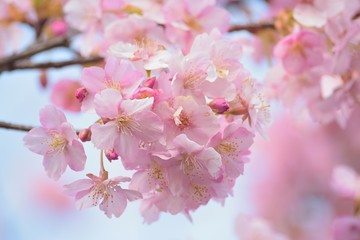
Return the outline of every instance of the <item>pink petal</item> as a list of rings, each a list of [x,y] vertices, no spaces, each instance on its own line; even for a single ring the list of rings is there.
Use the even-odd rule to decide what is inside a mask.
[[[74,140],[78,139],[76,132],[71,124],[67,122],[66,122],[62,124],[60,128],[60,132],[64,135],[70,146]]]
[[[118,107],[122,97],[118,91],[114,89],[110,88],[104,90],[95,96],[94,104],[96,113],[102,117],[108,118],[112,119],[118,116]]]
[[[77,81],[70,80],[66,79],[58,81],[54,86],[53,86],[51,94],[51,101],[57,106],[65,110],[76,112],[80,112],[81,104],[77,98],[76,100],[75,94],[76,90],[81,87],[82,87],[80,83]]]
[[[81,171],[84,169],[86,161],[87,156],[86,158],[85,152],[83,146],[79,141],[75,140],[76,141],[73,141],[72,145],[67,147],[64,153],[65,155],[66,160],[70,168],[75,171]]]
[[[223,33],[224,33],[229,29],[230,23],[230,16],[228,12],[224,9],[217,7],[209,7],[204,10],[199,17],[198,21],[200,22],[202,26],[204,31],[209,32],[215,28],[219,30]]]
[[[129,188],[133,189],[137,191],[145,193],[150,191],[151,190],[156,186],[149,181],[149,176],[147,171],[137,171],[132,177],[131,182],[129,186]]]
[[[217,178],[219,175],[221,168],[222,164],[221,157],[213,148],[207,148],[199,153],[197,156],[197,158],[201,160],[201,162],[203,162],[209,173],[213,178]]]
[[[66,159],[64,154],[60,152],[61,153],[55,154],[47,154],[44,156],[43,165],[49,177],[55,179],[53,180],[58,180],[63,173],[65,172],[67,165]]]
[[[96,202],[100,200],[96,198],[99,197],[95,192],[94,194],[94,190],[91,190],[91,187],[90,189],[86,189],[77,193],[75,197],[76,201],[75,205],[77,209],[81,209],[80,210],[87,208],[96,206],[98,203]]]
[[[143,198],[141,193],[137,191],[125,189],[123,190],[126,196],[129,201],[133,201],[136,200],[141,199]]]
[[[65,194],[66,193],[70,195],[75,195],[79,192],[90,189],[93,185],[94,184],[92,180],[88,179],[80,179],[82,180],[78,180],[70,184],[68,184],[64,186],[65,190]]]
[[[139,148],[140,141],[133,136],[129,135],[121,134],[120,133],[119,138],[116,139],[114,146],[115,151],[121,156],[123,163],[123,164],[126,169],[137,169],[139,164],[144,164],[148,163],[149,159],[149,157],[147,151]]]
[[[215,0],[198,0],[196,1],[186,0],[184,1],[187,7],[187,8],[193,16],[196,16],[201,13],[208,7],[210,7],[215,6],[216,2]]]
[[[152,105],[154,101],[154,99],[152,98],[146,98],[144,99],[125,100],[124,99],[121,103],[121,109],[127,113],[128,115],[132,115],[139,112],[143,111],[147,111],[151,110]]]
[[[113,214],[115,217],[120,217],[120,216],[124,211],[127,205],[127,198],[125,194],[123,189],[117,186],[111,189],[108,189],[108,193],[110,194],[109,198],[103,200],[99,207],[102,211],[104,211],[106,215],[110,218],[111,218]]]
[[[109,181],[118,182],[130,182],[131,180],[131,178],[127,177],[120,176],[110,179],[109,180]]]
[[[37,128],[34,128],[29,131],[24,137],[23,139],[25,147],[26,147],[31,151],[41,155],[45,155],[48,152],[49,148],[48,144],[51,140],[51,137],[45,129],[41,127]]]
[[[327,20],[326,18],[326,14],[313,6],[309,4],[298,4],[294,9],[294,18],[300,23],[305,26],[310,27],[317,27],[319,28],[324,26]]]
[[[95,146],[96,147],[104,150],[114,148],[114,143],[117,138],[118,138],[119,134],[118,132],[116,123],[112,121],[109,122],[105,124],[105,125],[97,123],[91,126],[92,135],[91,140]]]
[[[283,66],[289,73],[294,74],[300,74],[303,72],[307,70],[307,66],[306,61],[302,55],[298,53],[292,53],[294,54],[289,54],[285,55],[282,61]]]
[[[189,139],[185,134],[179,134],[173,141],[174,145],[182,151],[182,152],[191,153],[196,151],[200,151],[203,147],[195,142],[190,140]]]
[[[155,113],[148,111],[144,111],[139,114],[135,114],[134,117],[137,119],[140,126],[138,131],[134,132],[134,136],[144,141],[149,141],[149,142],[157,140],[162,136],[163,130],[164,129],[163,124],[161,120]]]
[[[62,123],[67,121],[65,116],[63,112],[59,110],[55,107],[53,105],[49,105],[40,110],[40,121],[42,125],[43,126],[48,129],[59,129]]]
[[[105,73],[103,69],[99,67],[87,67],[89,68],[84,68],[83,71],[81,78],[82,83],[87,90],[92,93],[97,93],[104,89],[105,87],[103,81],[105,78]]]

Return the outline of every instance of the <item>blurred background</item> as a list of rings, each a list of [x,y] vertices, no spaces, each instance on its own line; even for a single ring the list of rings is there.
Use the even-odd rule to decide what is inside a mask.
[[[78,179],[81,174],[67,171],[57,183],[46,176],[42,163],[42,157],[31,152],[23,147],[24,132],[0,129],[0,240],[68,240],[85,239],[89,240],[102,239],[113,240],[117,239],[142,240],[149,239],[180,240],[245,239],[240,231],[246,224],[240,219],[244,216],[258,216],[270,222],[272,228],[292,239],[315,240],[331,239],[331,225],[334,217],[352,212],[352,205],[336,197],[331,187],[331,178],[334,167],[341,162],[359,170],[360,137],[358,124],[360,120],[360,112],[354,112],[346,128],[341,130],[336,124],[318,126],[305,114],[295,114],[286,110],[278,102],[272,102],[271,107],[273,125],[267,130],[268,138],[257,137],[251,151],[250,162],[245,165],[245,174],[237,179],[233,196],[227,199],[224,205],[213,201],[191,214],[194,221],[190,222],[184,215],[161,214],[160,220],[150,225],[144,223],[139,211],[140,203],[135,201],[129,204],[124,214],[119,218],[108,219],[98,208],[92,208],[81,211],[75,209],[73,199],[64,194],[62,186]],[[4,72],[0,74],[0,120],[9,122],[34,126],[39,125],[38,111],[51,101],[52,89],[58,81],[66,79],[78,81],[82,70],[77,65],[60,69],[47,71],[46,78],[48,86],[44,88],[41,84],[42,72],[35,70]],[[260,1],[248,1],[246,8],[251,10],[248,16],[243,11],[237,12],[237,8],[230,9],[235,12],[233,22],[256,21],[266,13],[266,3]],[[268,67],[268,60],[253,61],[250,56],[254,51],[244,47],[243,63],[255,79],[263,81]],[[91,114],[66,112],[68,120],[78,129],[88,127],[97,117]],[[35,61],[56,61],[70,59],[74,53],[60,48],[36,56]],[[98,172],[98,151],[92,147],[92,143],[84,143],[85,149],[89,160],[83,173]],[[33,33],[24,26],[24,41],[18,44],[26,46],[34,40]],[[119,175],[129,176],[119,162],[113,162],[119,168],[111,168],[110,176]],[[242,37],[250,39],[250,35],[246,33],[233,33],[232,37]]]

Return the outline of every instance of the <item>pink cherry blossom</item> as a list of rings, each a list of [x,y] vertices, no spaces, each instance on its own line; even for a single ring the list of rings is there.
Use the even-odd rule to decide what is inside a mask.
[[[57,180],[65,171],[68,165],[73,171],[82,171],[84,168],[86,160],[86,156],[82,144],[77,139],[76,133],[71,124],[68,123],[64,114],[53,106],[49,105],[40,111],[40,120],[42,127],[32,129],[24,138],[24,144],[30,150],[36,153],[44,156],[43,164],[48,176]]]
[[[144,41],[149,41],[154,42],[159,44],[157,45],[165,45],[165,38],[163,29],[154,22],[142,17],[135,15],[131,15],[126,18],[118,19],[108,25],[105,29],[105,36],[108,41],[112,44],[119,42],[128,43],[136,45]]]
[[[210,34],[204,33],[199,35],[195,38],[190,51],[189,55],[196,54],[205,55],[211,61],[211,65],[209,67],[207,71],[207,81],[212,82],[219,78],[226,78],[231,81],[239,75],[239,72],[243,71],[242,63],[241,65],[240,61],[243,51],[242,42],[234,40],[224,39],[218,29],[213,29]],[[229,94],[229,91],[226,92]]]
[[[234,123],[229,125],[224,129],[223,133],[220,132],[212,138],[208,145],[214,148],[221,156],[225,174],[228,177],[236,178],[241,174],[243,174],[244,168],[244,164],[248,161],[246,157],[250,152],[249,151],[250,146],[253,144],[253,139],[254,135],[239,124]]]
[[[258,131],[261,135],[265,137],[266,135],[264,131],[270,123],[270,112],[269,108],[270,106],[267,102],[261,91],[262,86],[254,81],[255,80],[245,79],[246,80],[236,82],[237,87],[237,91],[235,99],[233,101],[229,102],[230,108],[228,111],[234,115],[228,118],[228,120],[236,120],[235,116],[239,116],[242,121],[244,125],[251,129]]]
[[[62,108],[62,109],[75,112],[79,112],[81,108],[81,105],[78,100],[77,100],[75,95],[76,91],[82,85],[77,81],[65,79],[59,81],[53,86],[51,95],[51,99],[53,103],[57,106]]]
[[[220,130],[220,126],[216,117],[210,107],[204,104],[198,104],[192,97],[188,96],[181,96],[176,98],[175,98],[173,102],[163,102],[155,107],[155,111],[161,118],[165,120],[164,132],[168,141],[172,141],[173,138],[182,133],[183,133],[191,140],[196,142],[200,144],[204,144],[214,135]]]
[[[120,182],[126,182],[130,181],[130,178],[123,177],[119,177],[108,179],[104,176],[98,177],[92,174],[86,174],[91,179],[86,179],[78,180],[70,184],[65,186],[66,190],[69,194],[75,195],[76,203],[77,208],[82,209],[99,205],[100,210],[102,211],[110,218],[113,216],[120,217],[124,211],[127,205],[127,201],[133,201],[142,198],[142,194],[134,190],[124,189],[120,187]]]
[[[83,31],[85,31],[95,26],[100,23],[102,15],[101,0],[90,0],[85,2],[80,0],[70,0],[64,5],[65,18],[68,24],[69,24],[74,28]]]
[[[344,0],[333,1],[323,0],[314,0],[309,3],[301,3],[297,5],[294,10],[294,18],[300,23],[308,27],[317,27],[319,28],[324,26],[328,20],[332,18],[343,11],[345,7],[346,1]],[[356,8],[357,5],[351,5]],[[355,1],[352,3],[356,4]]]
[[[321,64],[323,61],[323,52],[325,48],[325,42],[323,37],[318,33],[306,30],[299,30],[286,37],[280,41],[277,45],[274,50],[274,54],[281,62],[286,71],[292,74],[299,74]]]
[[[169,158],[161,159],[162,155],[158,161],[152,161],[148,169],[139,171],[134,174],[130,187],[141,192],[147,193],[148,201],[147,200],[148,207],[160,212],[168,212],[175,214],[181,212],[185,213],[207,203],[213,196],[217,196],[217,184],[222,178],[222,167],[221,156],[212,148],[207,148],[188,139],[185,134],[181,134],[173,140],[173,146],[177,152]]]
[[[148,38],[138,41],[134,44],[119,42],[113,45],[109,49],[109,54],[113,56],[125,59],[132,61],[143,61],[144,69],[149,70],[153,70],[167,67],[170,56],[169,52],[165,48],[164,46],[154,40],[151,40]]]
[[[153,102],[153,98],[138,99],[130,100],[123,100],[119,92],[114,89],[107,89],[97,95],[94,102],[97,114],[104,118],[110,119],[104,124],[96,123],[91,127],[92,133],[92,141],[97,148],[106,150],[112,148],[121,156],[123,161],[137,161],[136,154],[142,151],[140,148],[140,142],[151,142],[159,139],[163,132],[163,125],[161,119],[154,113],[151,110]]]
[[[179,156],[174,158],[180,158],[180,168],[184,173],[185,175],[194,180],[198,180],[197,178],[201,179],[204,175],[210,178],[217,179],[221,174],[221,168],[222,164],[221,159],[221,155],[213,148],[205,148],[195,142],[188,139],[185,134],[179,134],[174,140],[174,145],[179,152]],[[172,159],[168,161],[173,161]]]
[[[206,32],[210,33],[213,28],[218,28],[223,33],[227,31],[229,27],[229,21],[230,19],[228,13],[223,9],[215,5],[216,1],[212,0],[201,0],[194,2],[195,1],[183,0],[179,1],[175,0],[169,0],[163,8],[166,24],[166,33],[171,42],[176,43],[186,52],[189,50],[193,40],[198,33]]]
[[[203,87],[207,77],[207,70],[210,64],[209,59],[205,57],[201,56],[184,56],[179,51],[177,54],[173,54],[173,58],[170,62],[169,67],[171,69],[170,73],[174,76],[171,84],[173,93],[175,96],[184,95],[191,95],[199,100],[204,98]]]
[[[82,103],[83,110],[86,110],[92,107],[95,95],[105,89],[113,89],[118,90],[122,97],[127,98],[131,96],[133,92],[140,84],[144,79],[144,74],[139,71],[134,69],[134,66],[130,62],[122,60],[120,61],[115,58],[111,57],[106,61],[104,69],[99,67],[94,67],[84,68],[81,78],[83,84],[88,93]]]

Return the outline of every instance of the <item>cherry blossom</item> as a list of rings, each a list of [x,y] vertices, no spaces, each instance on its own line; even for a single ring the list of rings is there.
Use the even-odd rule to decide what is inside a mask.
[[[86,156],[82,145],[78,140],[76,133],[71,124],[68,123],[64,114],[53,106],[49,105],[44,108],[40,111],[40,120],[42,127],[32,129],[24,138],[24,144],[30,150],[36,153],[44,156],[43,164],[48,176],[57,180],[63,174],[68,166],[75,171],[82,171],[84,168],[86,160]]]
[[[286,37],[278,43],[274,50],[275,57],[279,58],[282,64],[286,71],[292,74],[299,74],[316,66],[321,64],[323,60],[323,51],[325,47],[325,42],[321,35],[314,32],[308,31],[298,31]]]
[[[65,110],[76,112],[79,112],[81,108],[81,105],[75,96],[76,91],[81,85],[78,81],[68,80],[70,79],[65,79],[59,81],[53,86],[51,95],[51,99],[54,104],[59,107]]]
[[[121,96],[125,98],[129,98],[132,94],[135,89],[139,86],[141,82],[144,78],[144,74],[137,70],[135,70],[131,63],[126,61],[120,61],[115,58],[109,58],[106,63],[104,69],[99,67],[94,67],[84,68],[82,76],[81,75],[82,83],[86,90],[86,97],[81,96],[82,102],[82,106],[84,110],[90,109],[93,105],[95,95],[105,89],[114,89],[121,92]]]
[[[223,9],[215,5],[216,1],[210,0],[202,0],[194,2],[187,0],[175,1],[177,0],[169,0],[163,8],[165,18],[167,35],[171,42],[179,44],[184,51],[188,51],[196,34],[204,32],[209,32],[214,28],[218,28],[221,32],[225,32],[228,28],[230,19],[228,13]]]
[[[134,190],[124,189],[120,187],[120,182],[126,182],[130,181],[130,178],[123,177],[119,177],[107,179],[106,175],[98,177],[92,174],[87,174],[88,179],[84,179],[78,180],[70,184],[65,186],[67,194],[75,195],[76,203],[76,208],[82,209],[99,205],[100,210],[104,212],[106,216],[110,218],[113,216],[120,217],[124,211],[127,205],[127,201],[133,201],[142,198],[142,194]]]
[[[91,127],[92,135],[92,141],[97,148],[102,149],[109,149],[113,148],[125,161],[133,161],[136,154],[139,150],[139,146],[142,141],[147,142],[151,142],[160,138],[163,130],[163,126],[159,117],[151,111],[153,100],[152,98],[129,100],[123,100],[119,92],[114,89],[107,89],[98,94],[95,99],[94,102],[96,112],[103,118],[109,119],[104,124],[96,123]]]

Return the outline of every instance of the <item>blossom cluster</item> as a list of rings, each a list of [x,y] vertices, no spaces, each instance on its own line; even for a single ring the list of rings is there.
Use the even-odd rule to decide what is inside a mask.
[[[314,0],[312,1],[289,1],[293,7],[289,12],[278,14],[283,16],[278,28],[284,25],[290,27],[289,34],[282,28],[284,35],[276,44],[273,53],[278,63],[270,69],[267,78],[267,89],[272,97],[279,99],[287,106],[298,106],[302,109],[307,109],[311,116],[317,121],[325,124],[336,120],[340,126],[345,127],[347,121],[353,110],[359,106],[359,62],[359,20],[360,2],[356,0],[344,0],[336,1]],[[290,15],[288,18],[283,15]]]
[[[213,1],[178,1],[170,0],[160,5],[153,1],[116,2],[95,0],[89,1],[69,0],[64,6],[65,18],[70,26],[80,31],[81,38],[99,40],[96,44],[82,39],[81,52],[84,56],[96,53],[105,56],[105,66],[84,67],[81,78],[82,87],[76,90],[76,97],[81,103],[81,111],[97,113],[98,120],[87,128],[77,133],[67,121],[63,113],[53,106],[47,106],[39,113],[42,127],[31,130],[24,138],[25,145],[32,151],[44,156],[44,166],[49,176],[57,180],[68,166],[75,171],[83,171],[86,160],[85,152],[80,141],[91,141],[101,154],[99,175],[87,174],[88,179],[79,180],[65,186],[68,193],[74,195],[79,209],[98,205],[108,217],[122,215],[128,201],[143,199],[142,213],[148,223],[159,218],[159,212],[182,213],[190,217],[189,213],[208,203],[211,199],[222,202],[231,195],[235,180],[244,172],[244,165],[248,160],[249,149],[256,133],[264,134],[263,130],[269,123],[269,107],[262,95],[260,84],[254,81],[241,63],[242,51],[241,42],[223,36],[229,25],[229,14]],[[103,164],[103,152],[114,168],[119,159],[125,169],[134,174],[130,177],[110,177]],[[120,187],[124,182],[129,182],[128,188]]]

